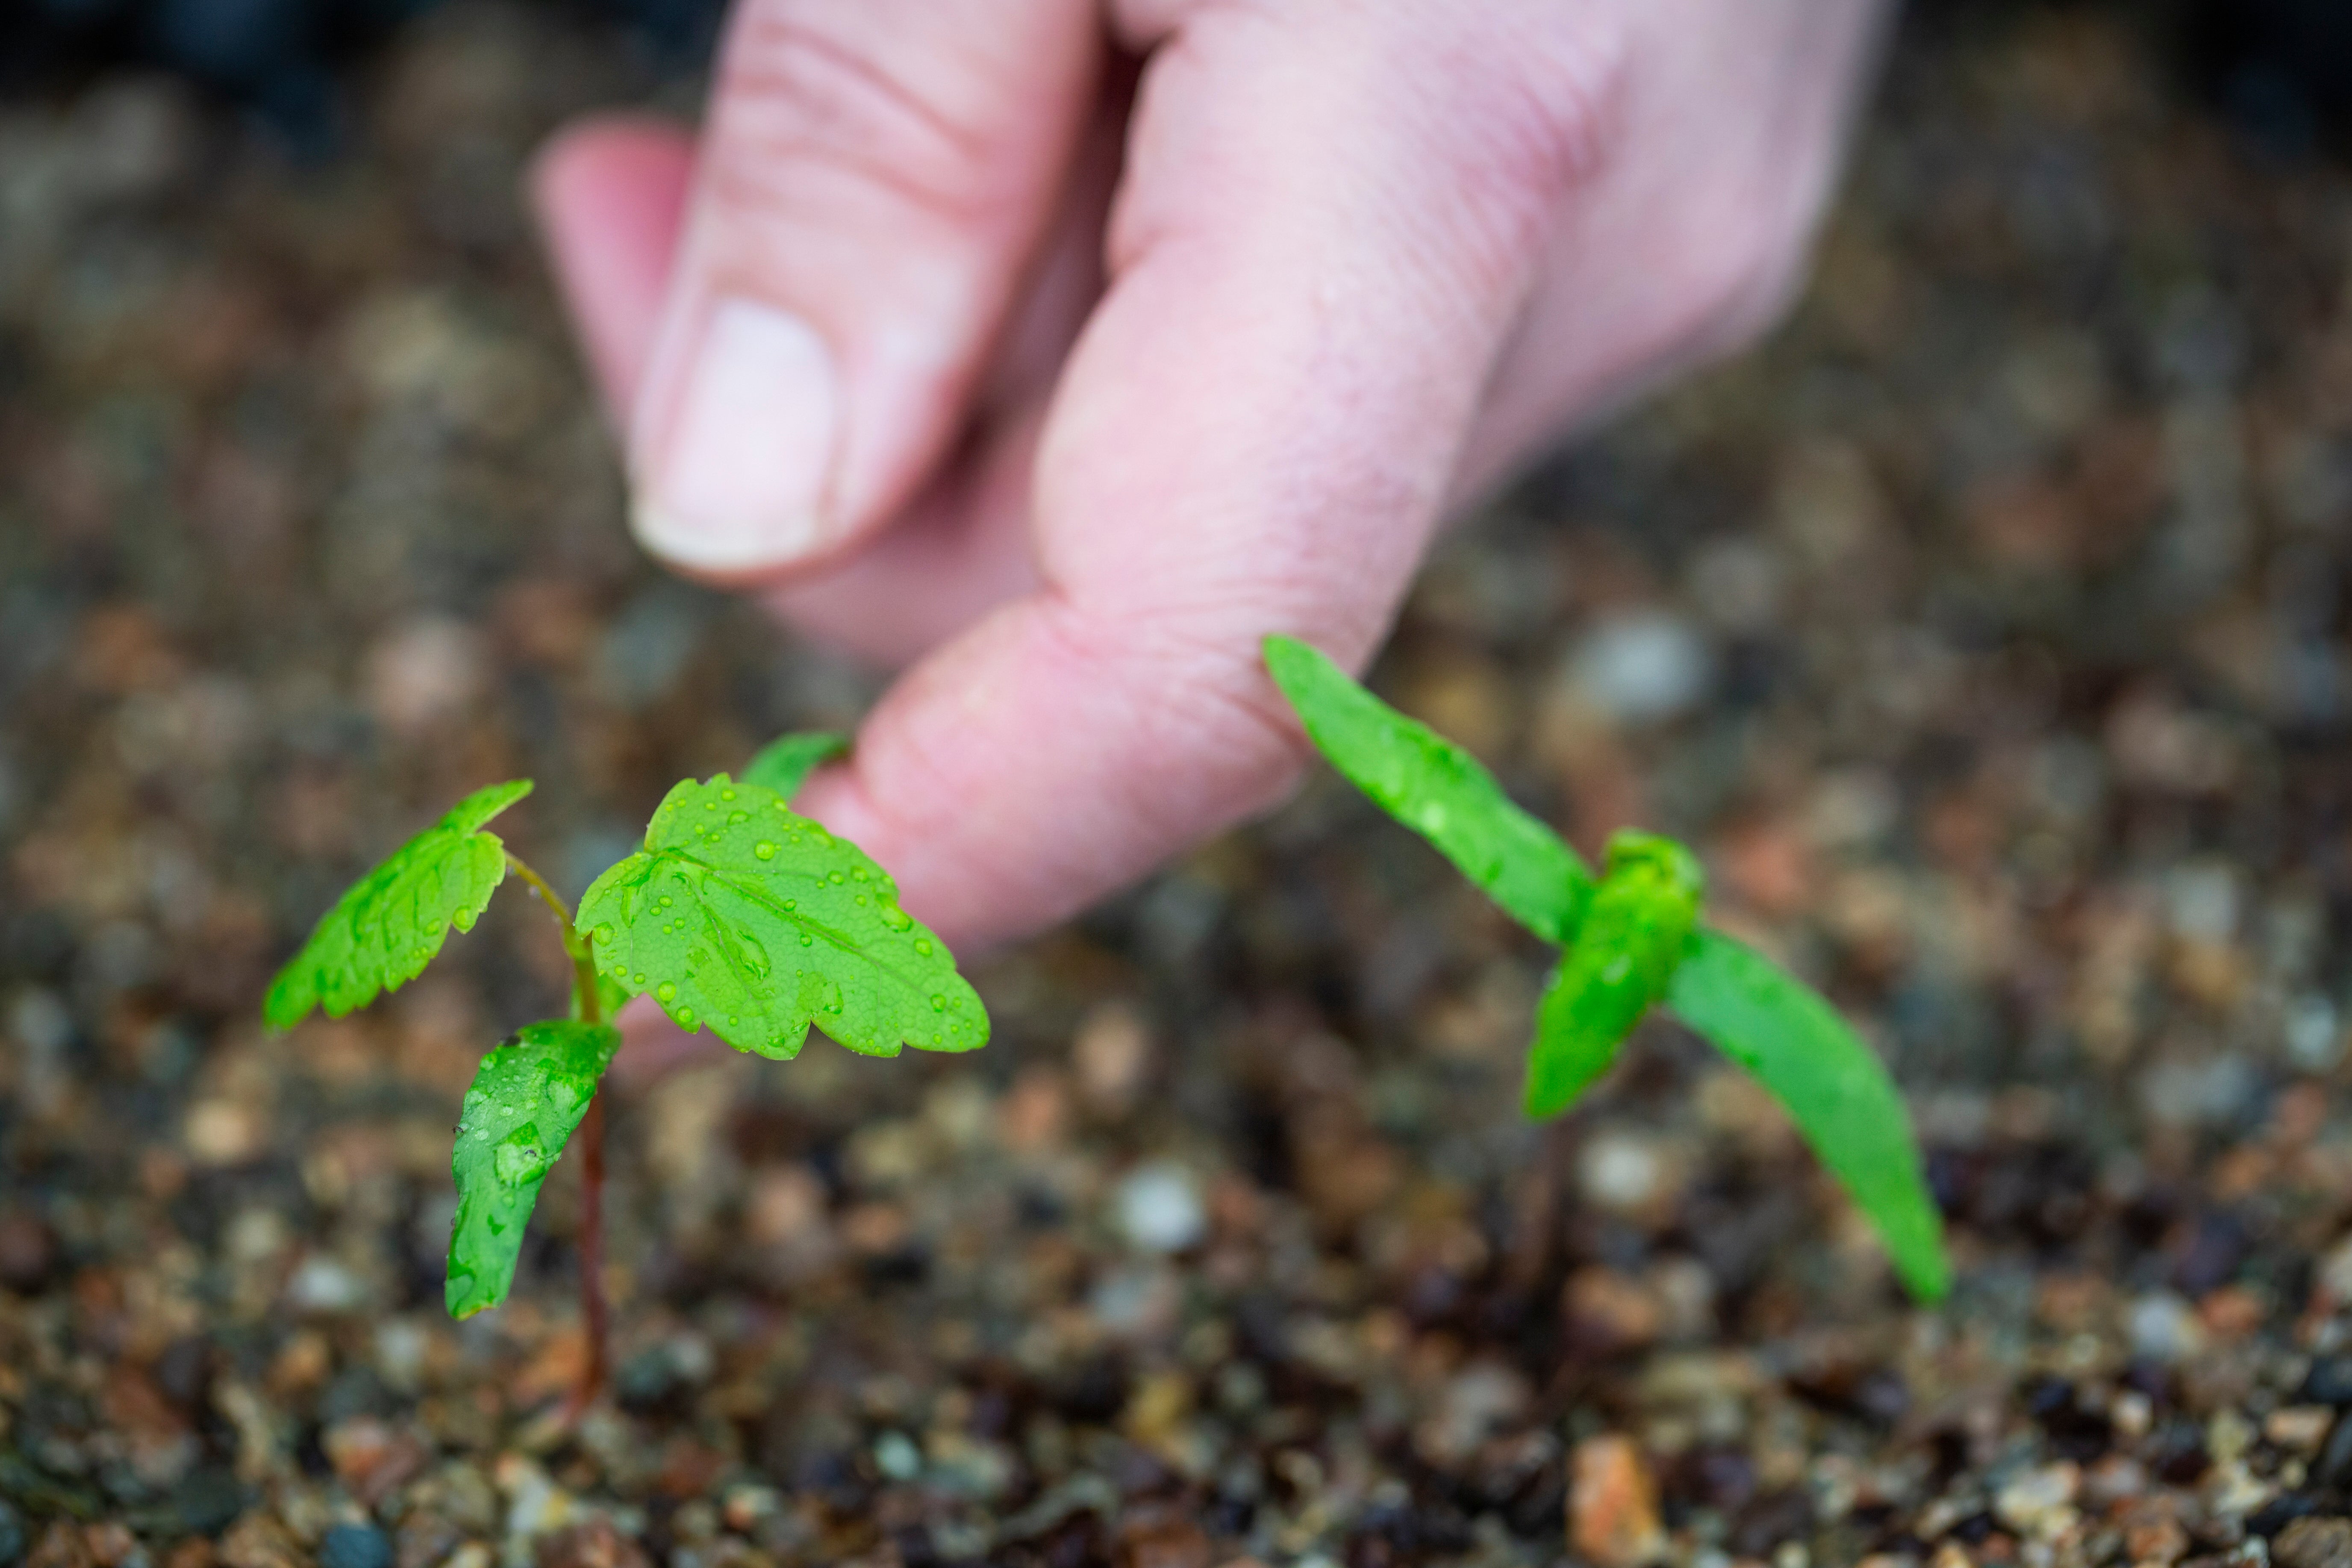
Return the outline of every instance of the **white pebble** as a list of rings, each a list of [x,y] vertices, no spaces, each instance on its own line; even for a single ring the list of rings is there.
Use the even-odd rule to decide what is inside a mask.
[[[1684,619],[1660,611],[1640,611],[1610,617],[1592,627],[1575,647],[1569,670],[1573,684],[1590,702],[1612,717],[1630,723],[1655,722],[1688,710],[1702,698],[1713,677],[1713,660],[1706,643]]]
[[[1205,1232],[1207,1215],[1191,1173],[1172,1163],[1158,1162],[1138,1168],[1118,1185],[1116,1201],[1118,1227],[1129,1242],[1141,1249],[1160,1253],[1181,1252],[1199,1243]]]

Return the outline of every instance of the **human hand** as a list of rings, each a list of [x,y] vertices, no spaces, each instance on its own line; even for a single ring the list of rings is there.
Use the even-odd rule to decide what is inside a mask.
[[[1872,48],[1877,0],[1404,0],[1372,7],[1329,0],[738,0],[702,139],[638,120],[576,126],[543,154],[534,191],[562,282],[607,400],[626,430],[636,531],[679,571],[758,591],[799,626],[906,671],[866,721],[850,763],[811,781],[805,806],[892,869],[908,907],[959,945],[1046,925],[1279,796],[1305,752],[1256,656],[1264,633],[1290,632],[1360,668],[1384,632],[1441,516],[1570,426],[1761,331],[1792,291]]]

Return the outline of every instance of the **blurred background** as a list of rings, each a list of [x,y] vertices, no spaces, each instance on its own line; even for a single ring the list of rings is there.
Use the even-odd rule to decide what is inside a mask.
[[[2336,1564],[2352,1546],[2352,177],[2344,163],[2352,9],[2339,4],[1919,5],[1907,14],[1802,305],[1766,344],[1580,444],[1442,546],[1374,675],[1383,693],[1466,742],[1584,847],[1634,821],[1700,845],[1720,916],[1827,987],[1883,1049],[1913,1103],[1963,1279],[1948,1312],[1914,1315],[1838,1193],[1748,1081],[1663,1023],[1577,1113],[1547,1129],[1517,1121],[1517,1068],[1547,955],[1333,779],[1082,921],[982,967],[997,1041],[971,1059],[715,1061],[616,1097],[608,1220],[623,1368],[616,1407],[569,1435],[540,1420],[578,1364],[572,1175],[550,1179],[513,1305],[458,1326],[440,1312],[450,1122],[481,1050],[561,998],[563,964],[530,908],[501,903],[422,981],[366,1015],[271,1037],[257,1016],[266,977],[351,877],[471,787],[525,773],[541,786],[501,826],[572,894],[618,855],[670,781],[735,765],[776,731],[855,721],[876,679],[643,562],[625,531],[616,465],[517,200],[523,161],[565,115],[623,102],[692,113],[714,18],[701,0],[13,0],[0,52],[0,1563],[1497,1563],[1801,1567],[1859,1560]]]
[[[130,64],[181,72],[251,111],[290,143],[314,154],[331,148],[348,106],[339,71],[365,58],[403,25],[445,0],[19,0],[7,57],[0,62],[0,89],[25,90]],[[2352,19],[2328,0],[2104,0],[2107,9],[2149,33],[2173,67],[2225,108],[2245,131],[2279,151],[2299,153],[2341,132],[2340,119],[2352,102]],[[723,0],[538,0],[572,26],[609,28],[657,68],[691,69],[706,62],[724,9]],[[2056,0],[1919,0],[1913,15],[1948,21],[2064,4]]]

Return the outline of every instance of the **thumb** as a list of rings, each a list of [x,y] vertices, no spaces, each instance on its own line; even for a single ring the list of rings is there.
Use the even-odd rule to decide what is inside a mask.
[[[680,568],[722,577],[772,576],[835,556],[881,524],[916,490],[953,438],[968,395],[1054,208],[1093,89],[1100,41],[1087,0],[741,0],[730,27],[690,196],[683,242],[629,425],[635,527],[645,546]]]

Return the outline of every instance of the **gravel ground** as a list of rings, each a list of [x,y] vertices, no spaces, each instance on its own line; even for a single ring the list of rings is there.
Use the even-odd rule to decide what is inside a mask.
[[[663,89],[616,50],[534,14],[459,3],[404,34],[363,82],[351,157],[306,166],[152,79],[0,111],[0,1564],[376,1568],[766,1563],[1583,1565],[2352,1565],[2352,1121],[2343,959],[2352,927],[2352,676],[2337,633],[2352,484],[2352,178],[2238,148],[2101,15],[2029,11],[1909,37],[1801,313],[1768,347],[1592,441],[1445,547],[1378,675],[1386,693],[1467,742],[1586,845],[1634,820],[1703,846],[1723,918],[1828,986],[1883,1045],[1915,1104],[1961,1276],[1948,1306],[1909,1308],[1859,1223],[1758,1090],[1663,1023],[1576,1114],[1537,1130],[1511,1110],[1542,952],[1333,779],[1080,924],[983,966],[999,1039],[976,1058],[707,1063],[617,1097],[608,1206],[620,1368],[614,1401],[569,1430],[553,1415],[579,1360],[572,1172],[551,1179],[512,1305],[458,1326],[439,1311],[455,1106],[482,1049],[561,997],[562,964],[527,906],[500,905],[425,980],[367,1015],[268,1037],[257,1014],[268,972],[356,870],[470,786],[521,773],[541,781],[510,836],[576,892],[677,775],[733,765],[773,731],[853,718],[873,682],[635,556],[609,452],[512,200],[518,160],[563,110]]]

